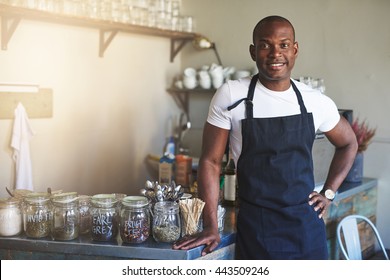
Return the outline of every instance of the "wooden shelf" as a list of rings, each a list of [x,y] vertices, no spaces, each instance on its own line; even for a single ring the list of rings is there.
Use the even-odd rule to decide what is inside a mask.
[[[23,19],[48,22],[53,23],[99,29],[99,56],[103,57],[105,51],[118,32],[131,33],[169,38],[171,41],[171,46],[170,61],[173,62],[175,57],[185,45],[185,44],[194,40],[199,34],[195,33],[166,30],[144,26],[134,25],[111,21],[90,18],[59,14],[56,14],[48,12],[0,4],[1,28],[1,46],[2,50],[7,50],[8,44],[20,21]]]
[[[207,94],[211,95],[215,93],[216,89],[203,89],[199,87],[198,87],[194,89],[181,89],[173,87],[168,89],[167,88],[167,92],[171,94],[175,101],[182,110],[189,116],[189,95],[193,93],[200,94]]]

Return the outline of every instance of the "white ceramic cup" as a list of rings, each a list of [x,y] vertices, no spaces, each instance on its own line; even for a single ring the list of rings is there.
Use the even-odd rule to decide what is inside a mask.
[[[196,71],[194,68],[190,67],[189,67],[185,69],[184,72],[184,76],[187,77],[196,77],[197,72]]]
[[[184,76],[183,79],[183,84],[186,89],[194,89],[197,85],[197,81],[196,76]]]

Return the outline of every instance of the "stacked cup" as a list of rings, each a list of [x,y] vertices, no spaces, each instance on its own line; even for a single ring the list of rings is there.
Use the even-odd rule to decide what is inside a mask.
[[[197,73],[195,69],[190,67],[184,70],[183,79],[183,84],[186,89],[194,89],[197,85],[197,79],[196,75]]]

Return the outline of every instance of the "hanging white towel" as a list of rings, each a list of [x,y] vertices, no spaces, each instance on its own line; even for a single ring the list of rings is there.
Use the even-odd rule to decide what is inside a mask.
[[[23,105],[20,102],[15,109],[15,117],[12,136],[11,146],[14,150],[13,154],[13,158],[15,162],[16,170],[16,178],[15,189],[24,189],[33,190],[32,171],[32,167],[30,155],[29,141],[34,134],[34,132],[31,127],[26,111]]]

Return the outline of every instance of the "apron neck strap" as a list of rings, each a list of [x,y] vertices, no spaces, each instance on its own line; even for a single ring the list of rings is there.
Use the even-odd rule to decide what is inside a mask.
[[[245,101],[246,110],[246,114],[248,119],[252,119],[253,117],[253,99],[257,81],[258,81],[258,74],[257,74],[252,77],[249,87],[247,97],[245,98],[240,99],[226,109],[229,111],[233,109],[239,105],[242,101]],[[300,92],[294,83],[292,79],[290,81],[294,91],[296,94],[300,108],[301,114],[307,114],[307,111],[303,101],[302,96]]]
[[[239,105],[242,101],[245,101],[247,118],[253,118],[253,99],[257,81],[258,79],[258,74],[257,74],[253,76],[250,83],[248,91],[248,94],[246,98],[243,98],[237,101],[226,109],[229,111],[233,109]]]
[[[297,97],[299,105],[300,105],[300,108],[301,114],[307,114],[307,111],[303,101],[302,96],[300,92],[293,81],[294,80],[290,80],[292,86]]]

